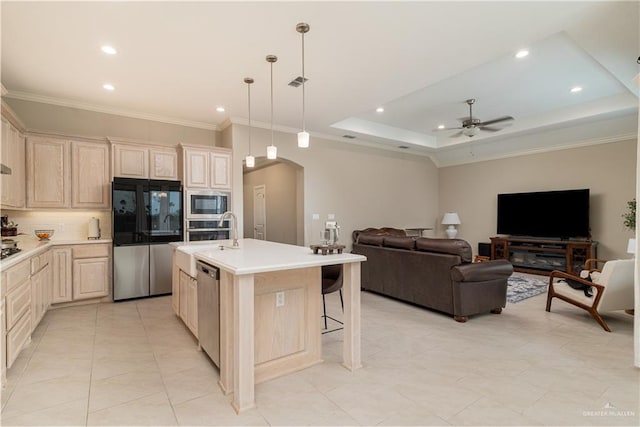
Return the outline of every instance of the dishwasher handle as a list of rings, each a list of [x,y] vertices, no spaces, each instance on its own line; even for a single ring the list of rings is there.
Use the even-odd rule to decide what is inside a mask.
[[[215,267],[205,263],[201,262],[196,262],[196,268],[198,272],[201,272],[216,280],[219,280],[219,269]]]

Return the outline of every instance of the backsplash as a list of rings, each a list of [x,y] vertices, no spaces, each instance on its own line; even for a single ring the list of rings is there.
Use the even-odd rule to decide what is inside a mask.
[[[36,229],[51,229],[55,230],[52,241],[67,240],[81,240],[88,239],[88,231],[90,218],[94,217],[99,220],[101,233],[101,238],[107,239],[111,239],[111,211],[25,211],[3,210],[2,215],[8,215],[8,220],[18,224],[18,233],[33,236]]]

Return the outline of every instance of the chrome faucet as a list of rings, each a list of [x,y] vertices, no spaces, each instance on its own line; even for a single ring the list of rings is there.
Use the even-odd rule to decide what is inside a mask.
[[[238,240],[237,225],[237,219],[235,215],[235,214],[230,211],[225,211],[227,212],[224,212],[219,222],[218,227],[222,227],[224,223],[224,220],[229,216],[231,216],[233,220],[233,244],[234,248],[239,246]]]

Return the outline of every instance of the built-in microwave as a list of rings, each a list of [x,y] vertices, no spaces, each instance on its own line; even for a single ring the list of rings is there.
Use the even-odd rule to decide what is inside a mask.
[[[186,207],[186,219],[210,219],[219,218],[222,214],[230,209],[230,193],[207,190],[187,190],[185,203]]]

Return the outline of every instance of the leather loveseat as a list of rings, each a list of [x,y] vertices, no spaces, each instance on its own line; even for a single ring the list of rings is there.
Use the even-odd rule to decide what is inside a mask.
[[[367,261],[362,263],[361,284],[363,289],[453,315],[456,321],[465,323],[470,315],[487,312],[500,313],[506,302],[507,280],[513,271],[512,265],[506,260],[496,260],[479,263],[471,263],[472,251],[469,243],[461,239],[440,239],[407,237],[405,231],[391,228],[369,228],[365,230],[354,230],[353,235],[353,253],[361,254],[367,257]]]

